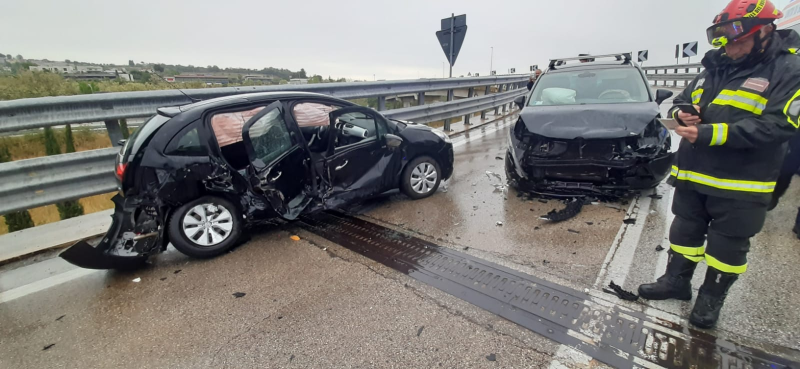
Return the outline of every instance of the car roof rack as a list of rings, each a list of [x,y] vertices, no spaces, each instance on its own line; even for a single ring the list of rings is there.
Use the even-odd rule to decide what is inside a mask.
[[[556,66],[560,66],[566,64],[567,61],[586,60],[589,62],[593,62],[597,59],[602,58],[614,58],[619,61],[623,61],[622,65],[623,64],[629,64],[631,61],[631,53],[615,53],[617,54],[590,55],[582,54],[576,57],[565,58],[551,59],[549,65],[549,69],[555,69]]]

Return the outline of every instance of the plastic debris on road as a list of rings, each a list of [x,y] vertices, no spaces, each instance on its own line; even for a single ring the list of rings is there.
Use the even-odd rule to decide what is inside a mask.
[[[576,198],[574,198],[567,203],[565,208],[561,210],[557,210],[553,209],[549,213],[545,215],[540,217],[540,219],[552,222],[559,222],[567,220],[573,218],[579,214],[583,208],[584,202]]]
[[[132,280],[132,282],[137,283],[141,282],[141,278],[136,278]]]
[[[291,237],[290,235],[290,239],[294,241],[299,241],[300,239],[300,237],[296,235],[292,235]]]
[[[660,245],[658,245],[655,250],[658,252],[660,252],[664,250],[665,248]]]
[[[623,289],[612,281],[611,281],[609,285],[610,290],[606,288],[603,288],[603,292],[614,295],[624,300],[629,301],[638,301],[639,296],[629,291]]]
[[[235,297],[236,298],[240,298],[245,296],[246,294],[247,293],[240,292],[236,292],[231,295]]]
[[[502,226],[503,224],[503,222],[501,221],[497,221],[496,224],[498,226]]]

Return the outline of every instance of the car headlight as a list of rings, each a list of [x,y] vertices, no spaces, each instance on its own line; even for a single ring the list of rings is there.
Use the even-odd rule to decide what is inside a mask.
[[[444,132],[438,129],[432,128],[431,131],[436,135],[442,139],[447,143],[452,143],[451,138]]]

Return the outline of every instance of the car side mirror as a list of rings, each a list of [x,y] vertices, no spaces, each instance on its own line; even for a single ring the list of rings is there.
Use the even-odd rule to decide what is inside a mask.
[[[673,96],[673,92],[669,90],[662,89],[658,89],[656,92],[656,103],[660,105],[661,104],[666,100]]]
[[[524,108],[526,96],[524,95],[522,96],[520,96],[514,99],[514,103],[521,109],[523,109]]]
[[[400,137],[392,134],[387,134],[384,136],[386,144],[390,149],[395,149],[401,145],[403,141],[404,140]]]

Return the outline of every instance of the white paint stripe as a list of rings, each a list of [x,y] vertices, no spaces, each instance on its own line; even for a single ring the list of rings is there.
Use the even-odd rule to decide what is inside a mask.
[[[653,190],[644,191],[632,202],[625,217],[637,219],[635,224],[623,224],[620,228],[611,246],[602,266],[594,285],[596,289],[609,284],[613,280],[618,286],[623,286],[631,266],[650,210],[651,200],[649,196]]]
[[[75,269],[50,277],[13,289],[6,291],[0,293],[0,304],[12,301],[14,300],[67,282],[102,271],[90,269],[76,268]]]
[[[658,208],[659,213],[665,214],[665,229],[662,246],[666,249],[659,254],[655,267],[653,281],[657,279],[663,274],[666,269],[668,258],[668,249],[670,248],[669,235],[670,227],[675,217],[671,210],[671,206],[674,195],[674,188],[671,188],[663,197]]]
[[[463,135],[465,136],[458,136],[458,138],[464,138],[453,143],[453,147],[456,148],[464,145],[470,141],[478,139],[483,137],[487,135],[498,131],[503,129],[507,126],[512,122],[511,117],[507,117],[505,118],[499,119],[491,123],[486,123],[486,125],[490,125],[494,124],[494,126],[483,129],[476,129],[468,132]]]

